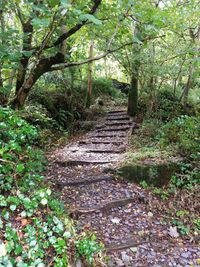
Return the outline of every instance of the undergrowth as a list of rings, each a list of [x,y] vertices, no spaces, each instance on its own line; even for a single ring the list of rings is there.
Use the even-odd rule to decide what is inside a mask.
[[[0,266],[13,267],[11,266],[24,267],[36,266],[39,267],[45,266],[64,267],[69,266],[69,262],[72,260],[70,252],[71,249],[75,250],[76,257],[85,257],[88,261],[88,265],[92,263],[94,254],[100,250],[100,249],[94,238],[89,236],[81,237],[77,237],[73,223],[66,213],[63,203],[53,197],[53,193],[41,174],[45,170],[46,161],[42,151],[36,148],[39,141],[37,129],[19,117],[18,113],[7,108],[0,108]],[[91,244],[95,245],[91,250]]]
[[[176,226],[180,234],[190,236],[191,240],[198,242],[200,231],[200,222],[198,217],[200,180],[200,122],[198,113],[192,114],[184,114],[179,102],[176,113],[171,113],[175,104],[169,108],[168,107],[172,101],[167,93],[167,97],[163,92],[163,99],[159,102],[160,106],[158,114],[143,114],[143,121],[140,125],[139,129],[135,130],[132,140],[132,148],[129,152],[129,162],[137,163],[141,164],[147,161],[151,164],[160,164],[160,162],[166,164],[177,158],[177,169],[171,177],[169,181],[165,186],[158,188],[148,183],[145,179],[140,181],[140,186],[151,191],[166,204],[161,205],[161,209],[164,211],[172,225]]]

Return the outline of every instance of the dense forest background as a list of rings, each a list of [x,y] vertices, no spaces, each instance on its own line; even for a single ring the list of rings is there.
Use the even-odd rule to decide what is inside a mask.
[[[178,216],[177,227],[184,234],[198,236],[200,228],[200,222],[193,213],[197,210],[200,175],[200,122],[199,118],[200,110],[200,2],[196,0],[171,0],[167,1],[157,0],[125,0],[121,1],[103,0],[86,0],[82,1],[64,0],[0,0],[0,212],[0,246],[2,250],[0,257],[1,266],[43,266],[48,262],[49,266],[66,266],[69,259],[64,252],[67,248],[66,238],[72,235],[74,229],[60,202],[52,196],[52,190],[48,190],[41,174],[45,167],[45,160],[41,151],[65,142],[78,131],[86,131],[92,129],[94,121],[112,107],[118,106],[126,109],[138,125],[138,129],[132,138],[132,144],[129,156],[132,161],[148,158],[162,158],[169,160],[174,157],[179,158],[179,167],[176,175],[171,178],[169,188],[153,190],[164,199],[173,194],[177,197],[174,217]],[[77,237],[79,254],[92,261],[90,256],[101,249],[95,241],[84,237]],[[84,242],[95,250],[85,251]],[[23,232],[20,236],[17,232],[19,221]],[[151,186],[143,180],[141,186],[145,188]],[[36,240],[38,230],[42,237],[40,241]],[[52,228],[56,234],[52,235],[46,228]],[[51,238],[41,247],[48,234]],[[48,260],[53,249],[54,260]],[[38,242],[39,250],[34,250],[34,246]],[[24,254],[24,244],[28,244]]]

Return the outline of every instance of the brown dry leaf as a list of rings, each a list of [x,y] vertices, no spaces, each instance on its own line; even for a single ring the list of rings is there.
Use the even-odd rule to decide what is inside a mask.
[[[16,259],[17,262],[20,262],[22,259],[21,255],[20,257],[19,255]]]
[[[23,219],[21,220],[22,226],[26,226],[28,224],[28,220],[27,219]]]

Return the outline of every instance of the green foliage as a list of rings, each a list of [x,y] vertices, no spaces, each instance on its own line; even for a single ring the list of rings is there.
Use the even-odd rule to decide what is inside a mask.
[[[45,128],[52,128],[58,126],[56,122],[53,118],[51,118],[49,113],[45,107],[39,104],[35,105],[32,105],[30,102],[25,108],[21,114],[22,117],[32,125],[41,127],[40,128],[40,129]]]
[[[139,183],[141,187],[145,189],[149,188],[149,184],[144,180]]]
[[[158,91],[153,93],[157,95],[155,96],[148,95],[151,93],[145,91],[141,93],[141,95],[139,99],[139,109],[145,116],[149,118],[153,118],[162,121],[168,121],[181,115],[184,115],[185,113],[184,109],[177,96],[175,96],[174,97],[171,86],[170,88],[168,87]]]
[[[158,92],[157,101],[158,109],[156,113],[156,117],[157,115],[159,119],[160,118],[164,121],[169,120],[178,116],[185,113],[182,106],[177,96],[174,96],[172,92],[171,88],[167,90],[162,90]]]
[[[192,117],[185,115],[172,120],[164,125],[161,129],[161,143],[165,145],[176,145],[180,154],[188,156],[192,155],[195,156],[199,156],[200,150],[200,126],[199,119],[194,117]]]
[[[87,81],[80,81],[77,76],[77,73],[73,71],[74,72],[68,73],[66,71],[65,76],[61,75],[56,75],[52,74],[46,75],[44,80],[39,83],[35,88],[30,95],[29,99],[31,103],[26,107],[26,111],[24,115],[26,119],[34,125],[38,125],[43,128],[63,128],[67,129],[72,128],[73,123],[78,120],[84,120],[88,117],[88,112],[85,107],[86,98],[87,92]],[[95,105],[98,106],[100,101],[104,105],[104,100],[111,97],[114,99],[120,97],[120,92],[112,86],[112,81],[108,79],[103,78],[93,79],[93,92],[92,96],[91,105]],[[48,98],[46,97],[48,94]]]
[[[182,235],[186,235],[189,234],[190,230],[190,227],[185,225],[181,220],[173,220],[173,225],[174,223],[175,227],[176,225],[179,231]]]
[[[200,169],[199,158],[197,161],[193,159],[191,159],[191,160],[187,162],[180,163],[180,172],[173,176],[172,175],[171,182],[178,187],[183,188],[191,189],[195,186],[200,184]]]
[[[14,111],[7,108],[0,108],[0,200],[0,233],[1,237],[0,250],[0,266],[7,266],[27,267],[32,266],[48,266],[66,267],[69,265],[67,251],[69,238],[75,238],[75,231],[71,221],[65,213],[64,206],[62,202],[53,198],[51,190],[46,183],[41,173],[45,168],[45,159],[42,152],[34,147],[38,140],[38,134],[36,128],[30,125],[24,120]],[[86,257],[91,262],[94,254],[100,249],[99,245],[95,242],[94,237],[89,238],[85,237],[85,240],[77,240],[78,256]]]
[[[69,76],[65,77],[57,75],[46,75],[45,79],[39,83],[35,89],[30,95],[29,99],[33,106],[40,107],[40,118],[41,114],[45,114],[44,119],[37,122],[44,127],[57,128],[67,128],[71,125],[73,121],[79,119],[84,112],[84,103],[86,92],[82,87],[79,82],[73,81],[73,86]],[[33,115],[36,113],[34,111]],[[48,98],[46,97],[48,94]]]
[[[106,96],[116,97],[119,93],[113,86],[113,84],[111,80],[104,78],[98,78],[93,81],[93,95],[94,97],[98,97],[100,96],[102,97],[108,95]]]
[[[93,259],[94,255],[95,254],[101,251],[103,247],[97,243],[96,238],[96,236],[94,234],[89,237],[84,237],[76,241],[75,244],[76,248],[78,253],[77,256],[84,256],[86,259],[89,265],[93,263]]]

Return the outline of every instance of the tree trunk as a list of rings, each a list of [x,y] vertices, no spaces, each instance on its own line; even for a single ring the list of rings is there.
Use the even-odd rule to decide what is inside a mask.
[[[3,79],[2,73],[3,65],[1,61],[0,64],[0,105],[5,105],[7,102],[7,97],[3,91],[4,84]],[[4,33],[5,31],[5,26],[3,14],[3,9],[1,9],[0,12],[0,22],[1,32]],[[2,38],[1,43],[3,45],[4,45],[4,41]]]
[[[92,90],[92,74],[93,70],[92,67],[93,63],[91,61],[88,65],[88,89],[87,93],[86,108],[89,108],[91,104]],[[94,44],[92,39],[91,42],[89,52],[89,58],[92,58],[93,56]]]
[[[51,71],[51,66],[55,64],[63,63],[64,61],[64,55],[59,51],[56,55],[48,58],[46,58],[39,60],[39,62],[30,72],[27,78],[24,82],[20,89],[16,92],[16,94],[14,98],[11,102],[10,105],[14,108],[18,109],[22,107],[24,105],[25,101],[27,98],[29,93],[33,86],[40,77],[41,76],[45,73]]]
[[[189,69],[189,73],[186,85],[185,86],[183,94],[183,102],[184,108],[186,108],[188,103],[189,89],[191,88],[192,80],[193,73],[194,69],[193,64],[191,64]]]
[[[128,114],[131,116],[135,116],[137,112],[138,95],[138,76],[134,74],[132,74],[130,90],[129,89],[128,104]]]
[[[16,90],[16,95],[18,91],[19,91],[25,80],[27,68],[30,56],[22,55],[20,61],[17,73]],[[26,22],[28,23],[23,23],[22,27],[23,29],[23,45],[22,50],[28,52],[31,50],[32,37],[33,31],[33,27],[30,21]]]
[[[138,58],[139,57],[140,49],[139,44],[134,44],[133,47],[133,54],[132,69],[131,80],[131,84],[129,92],[128,101],[128,114],[131,116],[135,116],[137,112],[138,104],[138,82],[139,70],[140,62]],[[134,30],[134,34],[133,32],[134,37],[137,37],[139,30],[138,26],[136,23]]]
[[[187,82],[183,91],[183,102],[184,108],[186,108],[188,103],[188,101],[189,91],[193,82],[193,74],[195,70],[194,62],[193,61],[197,58],[200,51],[199,45],[200,35],[200,27],[199,27],[196,34],[190,29],[189,33],[192,40],[193,45],[196,52],[193,56],[192,59],[192,61],[189,68],[189,73],[188,77]]]

